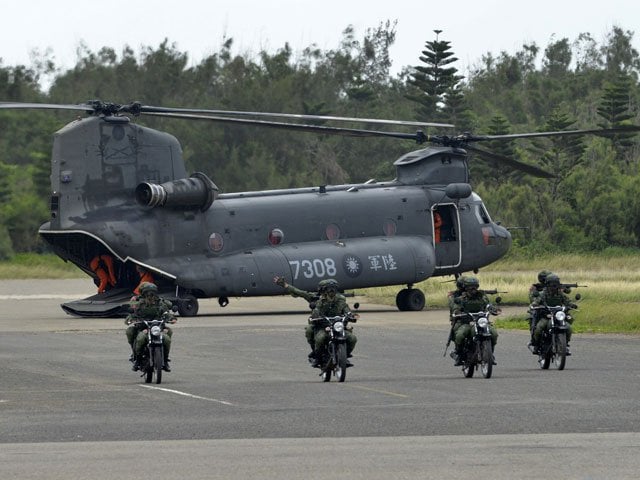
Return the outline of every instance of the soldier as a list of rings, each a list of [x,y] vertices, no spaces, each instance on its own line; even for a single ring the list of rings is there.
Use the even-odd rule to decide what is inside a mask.
[[[529,292],[529,303],[532,304],[539,296],[545,286],[546,278],[553,273],[548,270],[543,270],[538,273],[538,282],[531,285]],[[533,339],[534,333],[538,320],[539,310],[535,309],[528,309],[529,316],[530,338],[529,349],[533,344]]]
[[[316,302],[315,306],[310,317],[330,316],[343,315],[351,312],[344,296],[338,293],[339,286],[337,281],[332,279],[319,281],[317,293],[305,291],[288,284],[283,277],[275,277],[274,282],[286,289],[287,293],[295,297],[302,297],[310,303]],[[308,358],[313,360],[312,366],[319,366],[319,359],[317,353],[321,351],[329,340],[327,334],[323,328],[318,328],[310,323],[305,330],[305,336],[311,348],[311,352]],[[352,332],[347,330],[346,332],[347,356],[349,359],[357,341],[356,337]],[[352,366],[351,362],[347,360],[347,366]],[[359,318],[358,313],[353,316]]]
[[[463,294],[464,290],[464,282],[467,277],[463,276],[458,276],[455,282],[456,289],[448,293],[448,301],[450,312],[450,321],[452,318],[453,313],[456,308],[455,300]]]
[[[529,303],[533,303],[534,299],[537,297],[536,292],[539,294],[545,286],[546,279],[548,275],[552,274],[552,272],[548,270],[543,270],[538,273],[537,279],[538,277],[538,282],[531,285],[529,292]]]
[[[176,323],[177,320],[171,311],[172,304],[167,300],[163,299],[158,296],[158,287],[154,284],[149,282],[145,282],[140,285],[140,295],[132,297],[130,304],[132,313],[127,316],[124,323],[129,326],[126,331],[127,339],[133,353],[131,359],[134,363],[131,370],[136,371],[140,369],[140,365],[139,360],[148,340],[144,331],[145,326],[138,321],[145,320],[159,319],[163,316],[168,319],[167,323]],[[164,370],[170,373],[169,360],[169,353],[171,344],[172,330],[167,327],[167,333],[163,336],[164,362]]]
[[[564,292],[558,275],[553,274],[549,274],[546,278],[545,286],[540,294],[533,302],[533,306],[557,306],[561,305],[573,309],[578,308]],[[533,353],[538,353],[540,340],[542,333],[549,326],[549,319],[544,315],[540,315],[534,331],[533,344]],[[568,321],[568,328],[566,333],[567,347],[567,355],[570,355],[569,347],[572,331],[571,325],[572,319]]]
[[[475,313],[484,310],[490,301],[486,294],[479,290],[479,280],[475,277],[465,277],[463,284],[464,288],[464,292],[455,300],[454,314],[467,313]],[[468,322],[463,318],[457,318],[452,329],[454,337],[455,346],[455,366],[461,365],[465,339],[473,335],[472,329]],[[497,342],[498,332],[492,324],[490,327],[492,350],[494,350]],[[491,306],[491,312],[495,314],[500,313],[500,309]]]

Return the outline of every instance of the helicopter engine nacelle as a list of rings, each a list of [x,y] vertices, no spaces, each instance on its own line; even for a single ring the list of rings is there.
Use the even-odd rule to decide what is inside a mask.
[[[449,198],[454,199],[459,199],[468,198],[473,193],[471,185],[467,183],[451,183],[445,188],[445,193]]]
[[[191,177],[183,179],[157,184],[146,182],[141,183],[136,187],[135,194],[136,200],[140,205],[148,207],[162,207],[192,209],[198,208],[202,211],[206,211],[211,205],[217,196],[218,192],[218,188],[204,173],[196,172]]]

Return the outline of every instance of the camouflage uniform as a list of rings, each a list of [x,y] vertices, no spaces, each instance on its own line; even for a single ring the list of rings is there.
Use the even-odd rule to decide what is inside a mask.
[[[479,281],[474,277],[467,277],[464,282],[465,291],[455,300],[454,314],[465,313],[475,313],[484,310],[486,306],[491,303],[488,296],[479,290]],[[453,326],[453,334],[456,347],[456,353],[459,359],[463,351],[465,340],[473,335],[473,331],[466,318],[457,318]],[[498,334],[494,326],[490,325],[492,349],[494,349],[497,342]]]
[[[454,310],[457,308],[456,299],[460,297],[464,292],[464,282],[467,277],[461,276],[456,279],[456,289],[448,293],[448,303],[450,311],[450,321],[452,321],[453,317]]]
[[[538,273],[538,283],[532,284],[529,290],[529,304],[533,304],[539,296],[545,286],[546,279],[548,275],[552,275],[552,272],[548,270],[543,270]],[[532,344],[533,342],[534,331],[538,321],[539,310],[528,309],[529,319],[528,317],[530,330],[531,340]]]
[[[135,361],[134,370],[139,366],[137,362],[144,350],[147,344],[147,337],[144,324],[138,323],[142,320],[150,320],[163,318],[175,321],[175,316],[171,313],[172,303],[165,299],[160,298],[157,294],[157,288],[154,284],[146,283],[141,286],[141,295],[132,297],[130,304],[132,311],[125,319],[125,324],[129,325],[126,331],[127,340],[131,347],[133,352]],[[163,335],[163,341],[165,364],[168,368],[167,364],[171,345],[172,330],[167,326],[165,335]],[[153,294],[147,297],[147,290],[151,290]]]
[[[533,302],[533,306],[566,306],[570,308],[578,308],[565,293],[561,288],[560,280],[557,275],[551,274],[547,276],[547,283],[542,292]],[[539,346],[540,339],[543,331],[549,327],[549,320],[545,314],[540,316],[535,328],[533,342],[535,346]],[[566,337],[568,345],[571,338],[572,331],[571,324],[574,319],[568,320]]]
[[[302,297],[310,303],[315,301],[316,305],[311,315],[312,318],[323,316],[332,316],[343,315],[351,311],[346,301],[346,297],[338,293],[332,298],[324,291],[325,286],[331,281],[320,281],[318,286],[320,295],[319,298],[317,293],[302,290],[290,285],[285,286],[286,292],[295,297]],[[329,341],[328,333],[322,328],[318,328],[310,324],[305,329],[305,336],[312,350],[312,353],[321,351]],[[350,331],[346,330],[347,355],[350,356],[357,342],[356,336]]]

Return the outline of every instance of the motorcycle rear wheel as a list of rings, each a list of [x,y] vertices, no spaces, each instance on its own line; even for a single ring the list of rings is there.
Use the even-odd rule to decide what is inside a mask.
[[[482,341],[480,345],[481,357],[480,369],[483,377],[487,379],[491,378],[493,365],[493,356],[491,344],[491,339],[487,339]]]
[[[567,348],[566,333],[562,332],[555,335],[555,345],[554,360],[554,364],[559,371],[565,369]]]

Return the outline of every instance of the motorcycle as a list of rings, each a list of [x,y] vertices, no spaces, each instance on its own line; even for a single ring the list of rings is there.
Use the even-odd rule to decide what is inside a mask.
[[[329,382],[332,374],[340,382],[344,382],[346,377],[346,371],[349,365],[347,361],[347,356],[346,333],[349,323],[355,323],[358,317],[352,313],[329,317],[325,316],[316,318],[310,318],[308,322],[318,328],[324,328],[328,334],[329,340],[323,351],[316,353],[319,366],[315,368],[320,368],[322,377],[324,382]]]
[[[552,362],[558,370],[564,370],[566,363],[566,357],[568,356],[567,339],[567,332],[569,328],[572,317],[568,312],[576,306],[564,306],[560,305],[556,306],[541,305],[537,306],[533,306],[529,307],[533,310],[539,310],[538,317],[546,316],[549,320],[548,327],[542,331],[539,348],[530,347],[531,352],[538,355],[538,363],[541,369],[548,369]],[[576,300],[581,299],[578,293]]]
[[[462,364],[462,369],[463,375],[467,378],[473,377],[475,370],[479,368],[484,378],[488,379],[491,377],[494,363],[491,334],[490,329],[491,324],[490,315],[496,315],[500,312],[488,304],[483,311],[472,313],[462,313],[453,315],[454,322],[461,320],[469,323],[472,328],[473,335],[465,339],[460,360]],[[456,352],[452,351],[450,356],[455,359]],[[451,334],[447,347],[452,338]]]
[[[145,383],[151,383],[155,375],[155,384],[161,384],[163,369],[165,360],[163,338],[166,333],[167,324],[170,319],[164,318],[150,320],[142,320],[137,323],[140,325],[140,330],[146,332],[147,338],[147,345],[138,361],[142,375],[145,379]]]

